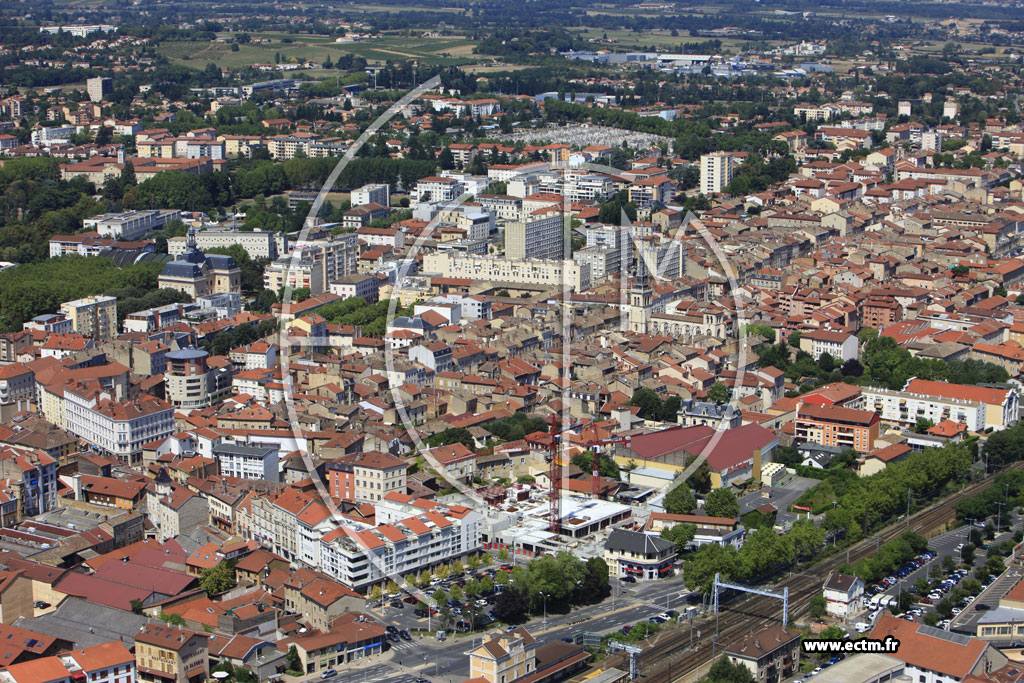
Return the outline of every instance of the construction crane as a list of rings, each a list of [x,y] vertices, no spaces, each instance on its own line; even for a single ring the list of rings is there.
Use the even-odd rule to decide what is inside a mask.
[[[636,665],[636,657],[643,652],[642,648],[621,643],[617,641],[608,641],[608,649],[613,652],[620,650],[624,651],[629,654],[630,670],[630,680],[635,680],[637,676]]]
[[[628,449],[632,436],[630,435],[605,439],[589,444],[593,454],[592,493],[596,499],[599,495],[599,460],[600,454],[598,450],[594,450],[595,446],[609,445],[614,444],[625,443]]]
[[[549,484],[550,488],[549,531],[555,534],[560,533],[560,516],[561,480],[562,470],[559,449],[559,441],[562,430],[556,416],[552,413],[551,420],[551,427],[548,459],[549,463]]]

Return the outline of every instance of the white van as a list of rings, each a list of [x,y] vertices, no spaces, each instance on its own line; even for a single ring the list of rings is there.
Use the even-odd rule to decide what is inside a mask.
[[[865,622],[859,622],[855,624],[855,629],[858,633],[862,634],[871,629],[871,625]]]

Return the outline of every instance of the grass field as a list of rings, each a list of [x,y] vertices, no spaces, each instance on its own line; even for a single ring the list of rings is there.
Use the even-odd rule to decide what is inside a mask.
[[[260,33],[251,36],[271,42],[240,45],[237,52],[232,52],[230,44],[217,42],[199,46],[191,42],[170,42],[162,44],[159,51],[173,61],[201,68],[209,61],[226,68],[238,68],[251,64],[274,64],[275,53],[280,53],[282,62],[292,62],[310,60],[321,62],[330,57],[332,61],[343,55],[353,54],[364,58],[370,63],[401,62],[415,58],[422,64],[445,65],[466,65],[480,61],[479,56],[473,55],[474,41],[460,37],[427,38],[423,37],[388,37],[348,43],[337,43],[329,36],[276,33]]]

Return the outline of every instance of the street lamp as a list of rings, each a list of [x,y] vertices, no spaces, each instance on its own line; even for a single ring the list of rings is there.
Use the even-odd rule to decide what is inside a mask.
[[[547,596],[544,592],[540,592],[541,597],[542,596],[544,608],[544,618],[542,624],[547,626],[548,620],[547,622],[546,601]]]

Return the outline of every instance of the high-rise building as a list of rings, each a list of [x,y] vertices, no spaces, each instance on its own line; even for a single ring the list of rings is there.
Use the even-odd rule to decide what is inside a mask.
[[[728,152],[720,151],[700,156],[700,184],[701,192],[706,195],[723,192],[726,186],[731,182],[733,175],[733,156]]]
[[[96,77],[87,79],[87,93],[92,102],[99,102],[103,100],[105,95],[113,91],[113,80],[108,77]]]
[[[505,228],[505,245],[506,257],[510,259],[540,258],[561,259],[564,253],[564,215],[558,210],[550,210],[540,215],[532,216],[523,221],[510,221]]]
[[[112,296],[91,296],[61,304],[60,311],[71,321],[73,329],[77,333],[103,342],[110,339],[117,334],[117,325],[116,298]]]

